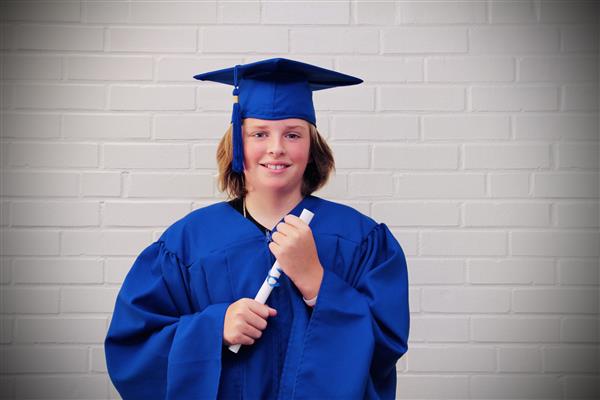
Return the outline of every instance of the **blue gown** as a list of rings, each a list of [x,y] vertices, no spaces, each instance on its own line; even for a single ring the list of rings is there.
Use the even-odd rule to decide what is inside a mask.
[[[315,308],[305,305],[300,292],[284,273],[266,303],[279,313],[267,319],[267,327],[252,346],[242,346],[237,354],[230,352],[223,342],[224,317],[228,306],[243,297],[254,298],[275,259],[268,247],[270,235],[265,236],[257,226],[224,201],[195,210],[171,225],[157,240],[142,251],[130,269],[117,296],[114,312],[105,341],[105,353],[109,376],[124,400],[135,399],[394,399],[396,391],[396,362],[407,350],[409,326],[408,281],[405,256],[401,247],[384,223],[378,223],[350,207],[309,194],[289,213],[298,216],[305,207],[315,214],[310,225],[324,273]]]

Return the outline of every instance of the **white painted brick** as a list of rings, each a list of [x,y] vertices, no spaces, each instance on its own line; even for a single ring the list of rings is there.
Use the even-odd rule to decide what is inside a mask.
[[[257,1],[249,1],[241,0],[239,1],[235,1],[219,2],[218,7],[219,7],[220,21],[218,22],[226,23],[241,24],[245,23],[252,24],[256,24],[260,22],[260,14],[261,2]]]
[[[424,145],[420,144],[414,145],[393,145],[375,144],[373,147],[373,169],[426,170],[454,170],[458,168],[458,146],[454,145],[438,145],[430,144]]]
[[[103,208],[103,226],[112,227],[124,226],[131,227],[139,227],[166,226],[183,217],[191,211],[189,203],[168,203],[162,202],[158,203],[126,202],[112,202],[106,202]]]
[[[269,28],[250,26],[236,26],[232,27],[222,26],[215,26],[213,27],[205,27],[200,29],[201,40],[200,51],[203,53],[246,53],[257,52],[269,54],[270,53],[286,53],[289,51],[288,42],[288,28],[270,27]]]
[[[512,347],[508,348],[498,348],[498,371],[503,372],[521,373],[526,372],[534,372],[539,373],[542,369],[542,356],[539,348],[517,347]]]
[[[377,201],[372,204],[373,216],[376,220],[386,221],[389,224],[401,226],[458,226],[460,222],[460,205],[456,203],[409,202],[385,202]]]
[[[10,221],[10,207],[11,207],[9,202],[2,202],[0,205],[0,224],[1,226],[5,226],[9,225]]]
[[[587,399],[592,400],[600,398],[600,387],[598,384],[598,380],[597,375],[587,375],[585,376],[564,376],[562,381],[564,390],[565,398],[572,399]]]
[[[496,361],[495,350],[492,348],[471,348],[470,347],[457,347],[429,348],[413,347],[408,355],[407,366],[407,371],[412,372],[490,372],[494,370]]]
[[[434,53],[464,53],[468,50],[467,37],[467,31],[465,28],[443,27],[403,27],[399,28],[385,28],[381,30],[382,40],[382,48],[381,52],[384,54],[403,53],[429,54]]]
[[[106,373],[107,371],[104,346],[99,348],[91,348],[91,372],[101,372]]]
[[[353,10],[352,14],[354,18],[354,23],[360,25],[364,24],[375,25],[390,25],[395,22],[397,5],[393,2],[387,1],[360,1],[353,3]]]
[[[25,377],[21,376],[16,377],[16,394],[17,398],[22,399],[52,398],[53,399],[103,399],[108,398],[108,384],[109,379],[107,375],[91,375],[67,376],[29,376]]]
[[[1,259],[0,257],[0,284],[7,284],[11,282],[12,278],[11,259],[2,257]]]
[[[488,288],[484,289],[461,287],[459,288],[423,288],[421,306],[422,310],[428,312],[437,312],[450,314],[457,313],[505,313],[509,311],[510,303],[510,289],[494,289]]]
[[[598,257],[600,250],[598,247],[600,236],[599,232],[566,232],[556,231],[552,232],[548,231],[530,231],[526,232],[512,232],[510,236],[510,244],[513,255],[551,256],[562,257]]]
[[[85,167],[94,168],[98,166],[98,145],[94,144],[78,143],[41,143],[19,142],[9,144],[9,156],[8,165],[16,167],[38,167],[61,168]]]
[[[543,349],[544,359],[544,370],[547,372],[566,372],[571,373],[578,372],[593,373],[598,371],[598,351],[597,347],[584,347],[584,348],[568,346],[569,347],[548,347]]]
[[[81,174],[81,193],[83,197],[100,196],[108,196],[117,197],[121,195],[121,174],[117,172],[90,172]]]
[[[485,140],[496,139],[508,139],[510,136],[510,119],[508,116],[492,115],[476,115],[467,114],[463,115],[425,115],[422,119],[422,127],[423,135],[426,140],[442,140],[481,139]]]
[[[375,29],[354,27],[350,28],[343,27],[337,28],[312,28],[292,28],[290,31],[290,52],[297,53],[338,54],[342,53],[357,54],[376,54],[379,50],[379,31]]]
[[[131,268],[136,258],[127,258],[107,258],[105,262],[105,281],[108,283],[113,283],[122,284],[127,274]]]
[[[11,314],[16,313],[20,314],[35,313],[57,313],[59,310],[59,289],[36,288],[11,288],[3,288],[0,294],[1,298],[0,309],[3,314]]]
[[[36,202],[21,201],[12,203],[12,226],[29,226],[33,227],[46,226],[98,226],[100,222],[100,208],[98,202],[64,202],[52,201]]]
[[[99,259],[91,259],[79,258],[75,259],[69,258],[19,258],[14,261],[13,275],[15,283],[32,284],[68,284],[103,283],[103,274],[102,261]]]
[[[513,292],[513,312],[536,313],[574,313],[589,314],[598,312],[598,302],[597,291],[593,289],[515,289]]]
[[[495,375],[474,375],[470,377],[470,396],[474,399],[538,399],[542,400],[555,399],[562,399],[560,381],[554,376],[549,376],[526,374],[528,375],[521,374],[511,375],[497,374]]]
[[[337,143],[330,146],[333,153],[336,169],[344,169],[348,168],[355,169],[364,169],[369,168],[370,152],[370,146],[366,144],[337,144]],[[393,192],[393,181],[389,175],[389,182],[386,182],[386,186],[389,187],[390,192]]]
[[[13,338],[14,324],[15,322],[14,318],[8,318],[4,316],[0,318],[0,343],[4,344],[8,344],[12,342]]]
[[[560,323],[560,318],[538,318],[528,317],[524,319],[511,317],[474,317],[471,319],[472,333],[472,340],[479,342],[531,342],[535,343],[546,342],[557,342],[559,339]]]
[[[197,49],[197,30],[194,28],[186,28],[156,27],[152,28],[138,27],[110,27],[108,30],[108,46],[110,51],[115,52],[146,52],[169,53],[178,53],[195,52]]]
[[[597,74],[598,68],[598,62],[597,57],[585,56],[577,56],[572,55],[568,56],[528,57],[523,58],[518,61],[519,77],[519,82],[562,82],[560,81],[575,82],[588,81],[597,82],[598,78]]]
[[[14,104],[14,108],[22,108],[63,109],[96,110],[100,110],[104,108],[106,93],[106,89],[104,85],[64,84],[19,84],[15,86]]]
[[[486,57],[472,56],[470,57],[435,57],[427,59],[426,64],[427,78],[428,82],[505,82],[514,81],[515,77],[515,72],[514,59],[511,57]]]
[[[217,22],[217,6],[216,2],[207,2],[203,1],[199,2],[181,1],[138,1],[131,3],[130,9],[129,22],[133,23],[148,24],[171,24],[175,25],[190,24],[208,24]]]
[[[567,259],[559,261],[559,280],[562,285],[598,285],[599,273],[599,265],[597,259],[585,260],[580,260]]]
[[[585,1],[576,1],[562,2],[558,1],[542,2],[540,5],[540,21],[546,23],[597,23],[598,11],[598,4],[592,1],[583,0]]]
[[[231,120],[231,114],[232,90],[230,86],[211,84],[204,86],[204,82],[200,82],[201,86],[197,87],[197,109],[204,111],[208,110],[227,111],[228,117],[223,118]]]
[[[189,168],[190,164],[190,155],[189,146],[185,144],[157,144],[153,143],[141,144],[106,144],[103,146],[104,158],[104,166],[110,168],[149,168],[154,169],[158,168],[162,169],[167,168]]]
[[[15,337],[17,343],[102,343],[106,335],[106,318],[34,318],[18,318],[16,322]]]
[[[3,114],[2,123],[2,137],[25,138],[56,138],[60,136],[60,115],[51,114],[17,113],[8,112]]]
[[[457,375],[451,376],[430,374],[416,374],[414,375],[404,374],[398,379],[397,390],[397,398],[408,399],[466,399],[469,395],[469,377]]]
[[[61,58],[54,56],[37,55],[15,54],[3,55],[2,63],[3,67],[2,75],[3,79],[55,80],[61,79],[62,69]]]
[[[472,109],[475,111],[534,111],[557,110],[559,102],[559,92],[557,87],[541,87],[495,86],[493,87],[475,87],[471,89],[471,97]]]
[[[234,58],[207,58],[171,56],[160,57],[157,63],[157,81],[168,81],[166,82],[179,81],[188,82],[193,81],[193,76],[203,71],[211,71],[230,67],[232,65],[244,63],[242,57]]]
[[[61,254],[66,255],[132,255],[139,254],[148,244],[152,239],[152,233],[144,231],[128,231],[104,230],[102,231],[66,231],[62,233],[61,250]]]
[[[409,281],[411,285],[426,285],[445,284],[449,285],[456,284],[463,284],[465,281],[464,262],[457,260],[442,260],[419,258],[410,261],[409,266]]]
[[[123,114],[66,114],[63,118],[62,132],[65,137],[86,139],[90,138],[107,139],[128,139],[149,138],[151,130],[151,118],[145,115]]]
[[[86,372],[88,360],[87,353],[87,349],[79,347],[62,347],[54,346],[49,347],[33,346],[20,346],[0,350],[1,358],[7,362],[0,363],[1,373],[69,373]]]
[[[597,53],[598,49],[598,28],[597,24],[593,23],[589,25],[577,26],[571,26],[567,25],[561,27],[561,50],[565,52],[578,52]]]
[[[421,254],[426,255],[453,256],[462,256],[469,255],[478,256],[505,255],[507,252],[507,242],[505,232],[485,231],[467,231],[451,230],[453,231],[423,232],[421,238]]]
[[[128,21],[129,11],[129,4],[130,3],[106,0],[108,1],[87,1],[82,3],[83,7],[83,13],[82,18],[84,23],[125,23]]]
[[[556,145],[558,156],[558,167],[562,169],[575,168],[588,169],[597,170],[599,165],[599,152],[600,148],[597,143],[559,143]]]
[[[575,114],[571,115],[567,114],[552,114],[524,115],[515,117],[515,131],[516,139],[536,139],[551,140],[556,139],[579,140],[598,140],[598,120],[596,116],[591,114]]]
[[[593,317],[587,318],[571,317],[573,318],[563,318],[561,321],[561,342],[598,342],[599,335],[598,319]]]
[[[410,335],[411,341],[444,342],[465,342],[469,340],[469,321],[467,318],[443,317],[412,317],[410,323]]]
[[[454,1],[450,2],[442,1],[429,1],[425,2],[419,1],[403,1],[398,4],[399,18],[400,23],[405,24],[472,24],[485,23],[487,20],[486,9],[486,5],[484,1]]]
[[[103,28],[72,25],[58,26],[60,25],[33,25],[23,24],[13,26],[13,41],[15,49],[26,50],[46,50],[69,51],[102,51],[104,46]]]
[[[89,287],[75,288],[63,288],[61,289],[60,310],[63,313],[75,312],[73,313],[89,313],[100,312],[98,313],[111,312],[114,310],[115,302],[119,288],[93,288]]]
[[[524,284],[528,285],[532,284],[541,285],[552,284],[556,282],[555,273],[554,262],[550,260],[525,259],[487,260],[468,260],[468,282],[475,284],[504,284],[515,285]]]
[[[209,174],[149,174],[135,173],[130,175],[127,185],[128,191],[128,197],[136,198],[137,197],[148,197],[155,198],[160,197],[175,198],[179,199],[184,198],[190,198],[207,197],[213,195],[213,176]]]
[[[149,57],[122,57],[90,56],[73,56],[66,58],[66,75],[68,80],[106,80],[115,81],[124,80],[143,81],[152,80],[153,68],[153,60]]]
[[[114,86],[111,89],[109,102],[111,110],[156,110],[160,111],[169,110],[191,110],[195,109],[195,88],[183,86],[147,86],[143,87],[135,86]]]
[[[557,217],[557,226],[571,228],[598,228],[600,219],[599,212],[599,204],[596,202],[591,202],[588,203],[557,204],[555,208]]]
[[[2,229],[1,233],[2,247],[2,256],[15,255],[57,255],[59,243],[59,231],[24,229]]]
[[[559,48],[559,30],[553,27],[539,26],[533,26],[487,27],[473,27],[469,28],[469,49],[471,53],[478,54],[494,54],[498,53],[509,54],[524,54],[558,52]]]
[[[420,312],[421,308],[420,293],[419,289],[409,289],[409,304],[410,312],[411,314]]]
[[[359,196],[390,197],[393,193],[393,178],[391,173],[380,173],[366,172],[364,173],[357,172],[349,174],[348,189],[350,196]]]
[[[535,5],[533,0],[520,0],[516,1],[494,1],[489,3],[490,22],[494,24],[511,23],[535,23],[537,19]]]
[[[228,128],[231,122],[231,114],[227,115],[187,114],[179,115],[156,115],[154,122],[154,135],[156,139],[185,139],[189,140],[208,139],[220,140],[224,135]]]
[[[480,198],[485,196],[485,177],[480,174],[422,174],[408,175],[398,175],[396,185],[398,189],[396,195],[398,198],[441,198],[445,199],[456,198]]]
[[[79,2],[65,1],[24,2],[15,1],[11,1],[5,3],[1,8],[4,21],[24,21],[69,22],[79,22],[80,18],[80,6]]]
[[[464,205],[465,226],[480,226],[493,227],[508,226],[539,227],[550,226],[550,204],[512,203],[491,204],[487,203],[469,203]]]
[[[193,159],[192,163],[194,168],[214,170],[217,164],[216,157],[217,150],[218,146],[217,144],[203,144],[199,145],[193,146]]]
[[[337,64],[340,70],[347,74],[357,76],[369,83],[378,82],[423,82],[424,78],[423,59],[419,57],[393,57],[377,58],[362,56],[354,57],[340,57]]]
[[[319,2],[309,1],[272,2],[263,3],[261,9],[262,12],[261,19],[262,24],[309,24],[313,25],[324,24],[348,24],[350,21],[350,1],[323,1]]]
[[[419,135],[418,118],[413,116],[387,115],[382,115],[377,116],[361,115],[341,115],[333,118],[332,135],[332,139],[336,141],[343,140],[364,140],[366,139],[370,141],[412,139],[417,139]],[[364,134],[368,131],[368,135]]]
[[[319,190],[313,193],[316,196],[326,198],[344,198],[348,196],[348,188],[347,190],[348,182],[348,178],[347,174],[334,173],[330,177],[326,185]]]
[[[320,91],[313,95],[313,100],[315,109],[320,111],[324,110],[349,111],[373,111],[375,108],[375,88],[361,86],[357,87],[349,86],[351,87],[341,87],[334,90],[328,90]]]
[[[457,87],[433,86],[404,86],[400,87],[384,86],[380,88],[378,99],[379,109],[384,111],[391,110],[414,111],[461,111],[465,109],[465,92],[463,88]]]
[[[598,173],[533,173],[533,180],[534,195],[537,197],[560,198],[598,198]]]
[[[568,111],[593,111],[598,109],[598,96],[599,90],[598,88],[588,84],[575,84],[571,85],[564,85],[562,89],[562,93],[561,110]]]

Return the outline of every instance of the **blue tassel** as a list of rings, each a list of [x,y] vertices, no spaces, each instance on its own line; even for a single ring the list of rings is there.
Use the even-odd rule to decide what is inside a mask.
[[[234,88],[233,92],[234,100],[232,118],[232,139],[233,151],[232,170],[237,173],[242,174],[244,169],[243,162],[243,154],[242,131],[241,111],[239,101],[238,75],[237,73],[238,65],[236,65],[234,69]]]

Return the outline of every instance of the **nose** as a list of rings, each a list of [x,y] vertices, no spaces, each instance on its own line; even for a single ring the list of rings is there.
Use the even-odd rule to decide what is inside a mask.
[[[277,134],[275,134],[270,136],[269,144],[268,146],[268,150],[270,154],[281,154],[285,152],[283,145],[281,136]]]

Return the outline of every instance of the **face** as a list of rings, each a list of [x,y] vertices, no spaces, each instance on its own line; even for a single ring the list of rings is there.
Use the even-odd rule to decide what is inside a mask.
[[[286,193],[300,191],[303,175],[309,160],[310,152],[310,136],[309,123],[301,119],[266,120],[250,118],[246,118],[243,123],[242,129],[244,153],[245,179],[249,190],[256,190],[261,191],[265,190]],[[272,164],[279,164],[281,169],[272,169]]]

